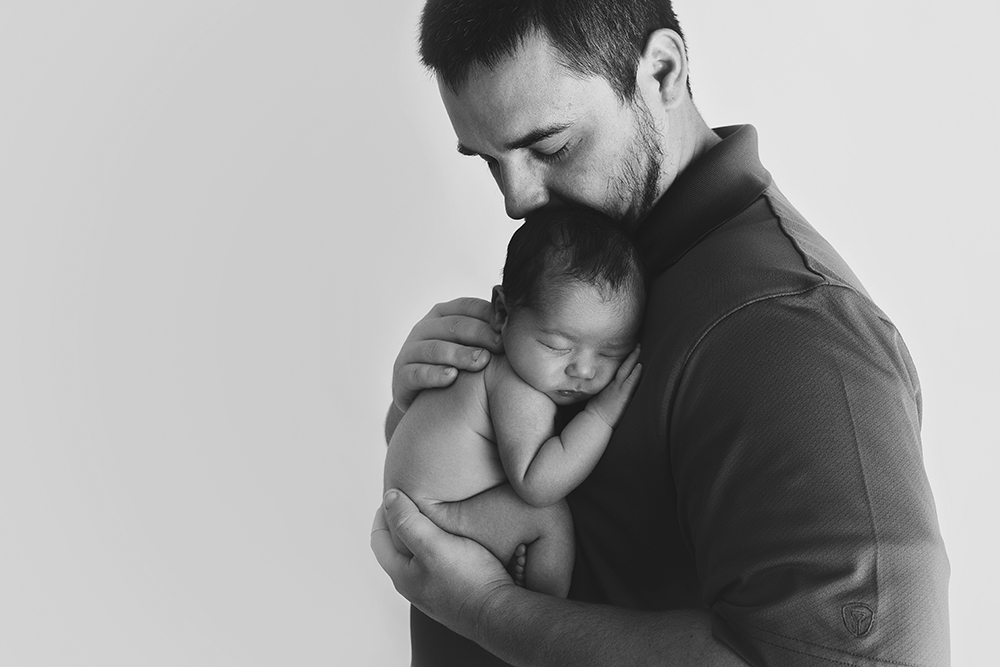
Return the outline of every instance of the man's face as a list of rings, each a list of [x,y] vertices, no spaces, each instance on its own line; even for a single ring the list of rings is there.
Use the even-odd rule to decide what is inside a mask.
[[[603,77],[585,76],[568,69],[559,62],[558,54],[543,35],[528,37],[520,50],[493,69],[476,65],[457,93],[440,84],[442,98],[456,133],[461,153],[482,156],[504,196],[507,215],[516,220],[539,208],[570,202],[592,207],[619,221],[628,232],[646,215],[666,186],[660,169],[663,158],[660,133],[647,105],[642,101],[623,103]]]

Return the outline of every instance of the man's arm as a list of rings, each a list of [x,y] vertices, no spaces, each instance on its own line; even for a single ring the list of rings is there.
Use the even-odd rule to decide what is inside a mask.
[[[586,603],[552,597],[515,586],[507,586],[497,591],[489,600],[485,617],[489,620],[474,639],[499,657],[514,665],[637,665],[717,667],[746,666],[745,662],[712,636],[712,615],[706,610],[688,609],[654,613]]]
[[[670,413],[671,471],[676,484],[677,512],[698,565],[699,591],[717,617],[716,634],[757,664],[780,667],[833,664],[938,666],[948,664],[947,561],[938,531],[932,495],[923,469],[920,441],[920,390],[915,370],[898,332],[862,294],[833,284],[759,301],[726,315],[689,355]]]
[[[393,401],[388,412],[385,428],[386,443],[390,438],[403,414],[422,389],[450,386],[457,377],[458,370],[479,371],[489,363],[490,354],[502,351],[499,335],[491,326],[492,307],[489,301],[468,297],[435,305],[413,328],[404,343],[394,363],[392,386]]]
[[[389,491],[385,508],[377,511],[371,539],[372,549],[381,566],[388,572],[397,590],[426,614],[477,643],[513,665],[535,666],[584,665],[672,665],[720,667],[746,665],[736,654],[712,636],[710,613],[695,609],[656,613],[635,611],[550,597],[515,586],[500,562],[476,542],[444,532],[420,512],[403,493]],[[389,533],[389,526],[415,555],[407,557],[395,551]]]

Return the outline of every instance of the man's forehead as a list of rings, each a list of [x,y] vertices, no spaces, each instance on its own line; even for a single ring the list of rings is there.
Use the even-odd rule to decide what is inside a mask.
[[[520,145],[534,133],[546,133],[558,126],[567,126],[576,121],[581,113],[580,106],[593,82],[564,66],[547,40],[537,39],[525,42],[518,51],[493,66],[475,64],[456,91],[439,79],[439,90],[461,145],[473,152],[482,152]]]

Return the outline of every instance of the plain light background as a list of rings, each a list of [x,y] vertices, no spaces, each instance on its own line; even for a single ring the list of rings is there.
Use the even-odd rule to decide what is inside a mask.
[[[368,552],[369,527],[381,494],[382,428],[393,358],[410,327],[438,300],[490,293],[515,224],[504,217],[501,198],[479,161],[460,157],[435,87],[414,55],[418,0],[373,3],[196,1],[0,2],[0,665],[399,665],[407,663],[406,606]],[[841,2],[678,0],[676,6],[687,34],[696,102],[711,126],[752,122],[760,132],[762,159],[789,198],[838,248],[905,335],[924,386],[924,453],[952,566],[951,609],[954,665],[977,664],[994,653],[996,491],[998,383],[995,274],[997,164],[996,3],[846,0]]]

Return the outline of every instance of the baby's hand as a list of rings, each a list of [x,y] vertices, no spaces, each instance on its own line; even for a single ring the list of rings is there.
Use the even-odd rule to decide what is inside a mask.
[[[641,366],[638,362],[640,349],[638,344],[621,365],[612,381],[600,392],[588,401],[585,410],[597,415],[613,429],[621,418],[638,383],[641,372]]]

